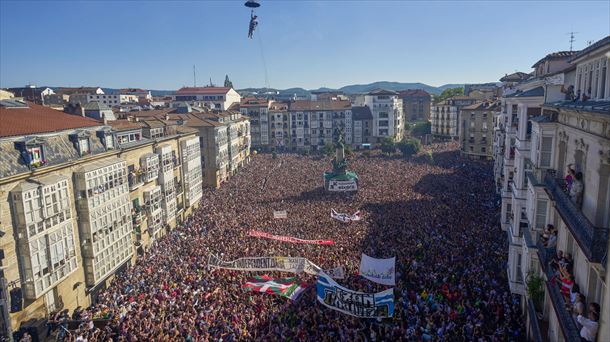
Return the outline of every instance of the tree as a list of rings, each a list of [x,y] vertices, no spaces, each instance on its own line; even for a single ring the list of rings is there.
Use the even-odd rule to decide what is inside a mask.
[[[323,149],[323,153],[328,156],[332,156],[335,152],[335,149],[334,144],[333,144],[329,142],[325,144]]]
[[[382,142],[380,147],[382,152],[388,155],[390,155],[395,152],[396,148],[396,145],[392,137],[386,137]]]
[[[419,140],[415,139],[407,139],[409,140],[404,140],[397,144],[398,149],[400,150],[404,157],[408,158],[418,153],[420,149],[420,145]]]
[[[415,136],[423,136],[427,134],[431,134],[431,123],[428,121],[423,121],[413,124],[411,130],[411,134]]]
[[[448,88],[443,91],[440,95],[434,97],[434,102],[437,103],[441,102],[451,97],[456,96],[460,96],[464,95],[464,89],[463,87],[460,87],[456,88]]]
[[[233,88],[233,85],[228,76],[229,75],[226,75],[224,83],[224,87]]]

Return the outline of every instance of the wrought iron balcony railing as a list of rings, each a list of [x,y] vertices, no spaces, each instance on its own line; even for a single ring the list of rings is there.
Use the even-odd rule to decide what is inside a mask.
[[[564,221],[588,260],[592,262],[600,262],[607,258],[608,242],[608,229],[594,226],[587,218],[574,204],[564,190],[563,183],[563,179],[556,179],[553,172],[548,172],[544,177],[545,190],[555,203],[555,207]]]
[[[543,341],[537,316],[534,304],[532,300],[528,298],[527,302],[529,319],[530,327],[530,337],[536,342],[541,342]]]

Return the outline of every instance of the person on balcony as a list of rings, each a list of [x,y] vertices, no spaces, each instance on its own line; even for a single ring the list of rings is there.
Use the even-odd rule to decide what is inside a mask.
[[[568,167],[567,173],[564,179],[566,184],[566,192],[570,192],[572,184],[574,179],[575,171],[572,167],[572,165],[571,163]]]
[[[597,332],[599,325],[598,321],[599,319],[599,314],[593,311],[589,311],[588,318],[583,317],[583,315],[577,315],[577,321],[582,327],[580,331],[580,334],[582,341],[594,342],[596,339]]]
[[[571,187],[569,193],[570,197],[572,201],[578,209],[580,209],[582,204],[582,198],[584,187],[584,185],[582,181],[583,176],[582,172],[577,172],[574,177],[574,179]]]

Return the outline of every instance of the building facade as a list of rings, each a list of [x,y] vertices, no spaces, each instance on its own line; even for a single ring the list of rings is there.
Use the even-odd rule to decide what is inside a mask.
[[[362,97],[357,98],[355,104],[358,106],[369,106],[373,117],[373,123],[371,139],[376,143],[380,143],[384,139],[389,137],[396,141],[402,140],[404,133],[404,116],[402,100],[397,92],[382,89],[378,89],[370,92]]]
[[[471,158],[482,159],[492,159],[493,155],[493,147],[494,133],[493,129],[494,125],[494,117],[499,108],[499,104],[494,102],[481,102],[462,108],[460,119],[460,146],[461,154]]]
[[[270,123],[269,110],[270,102],[266,99],[246,98],[241,101],[239,106],[239,110],[243,116],[249,116],[250,121],[252,144],[255,148],[265,148],[273,144],[270,135]]]
[[[173,97],[174,101],[181,102],[197,102],[208,108],[218,110],[228,110],[232,105],[241,101],[241,96],[233,88],[227,87],[213,87],[184,87],[176,91]]]
[[[597,341],[610,340],[609,296],[607,280],[610,273],[607,255],[609,246],[610,208],[610,119],[610,75],[607,68],[610,49],[610,36],[579,52],[550,54],[535,64],[533,77],[511,86],[503,99],[502,115],[506,138],[497,142],[504,151],[503,171],[500,177],[502,200],[502,225],[509,239],[508,273],[511,292],[520,295],[523,310],[526,315],[528,335],[531,340],[580,341],[580,327],[567,308],[569,304],[561,293],[559,280],[554,280],[556,271],[549,266],[555,251],[562,251],[572,265],[566,271],[578,287],[572,289],[583,295],[587,304],[594,303],[599,304]],[[536,276],[542,278],[544,297],[541,301],[531,298],[526,288]],[[543,231],[550,224],[557,232],[550,243],[542,239]]]
[[[293,150],[317,150],[323,148],[325,144],[332,143],[336,129],[341,129],[344,133],[345,143],[352,144],[352,123],[351,102],[342,100],[323,101],[297,100],[293,101],[288,104],[288,120],[290,147]]]
[[[477,102],[477,99],[465,96],[456,96],[431,106],[431,132],[434,136],[446,138],[458,138],[459,136],[460,110],[462,107],[469,106]]]
[[[429,93],[421,89],[413,89],[411,90],[399,91],[399,96],[402,100],[403,104],[404,117],[406,121],[414,122],[415,121],[426,121],[430,120],[430,113],[431,97]]]
[[[1,262],[0,283],[10,302],[10,330],[17,330],[23,322],[42,320],[51,312],[61,309],[73,309],[89,305],[119,270],[133,262],[154,239],[171,229],[194,208],[201,197],[201,181],[199,141],[194,130],[169,124],[164,125],[161,134],[154,130],[159,125],[143,122],[114,127],[86,117],[71,115],[31,103],[1,101],[0,106],[0,160],[0,193],[4,199],[0,212],[0,249],[4,258]],[[181,181],[187,191],[180,192]]]

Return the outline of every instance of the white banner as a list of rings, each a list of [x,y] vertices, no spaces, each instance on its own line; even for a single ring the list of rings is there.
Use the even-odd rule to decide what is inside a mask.
[[[325,272],[327,275],[335,279],[344,279],[345,275],[345,268],[342,266],[340,266],[333,269],[327,270]]]
[[[279,211],[274,211],[273,213],[274,219],[286,219],[287,217],[287,212],[286,210],[283,210]]]
[[[355,213],[351,215],[343,213],[339,213],[335,210],[331,208],[331,218],[338,220],[342,222],[347,223],[354,221],[359,221],[362,219],[360,210],[355,212]]]
[[[316,286],[317,298],[320,303],[329,308],[352,316],[364,318],[385,318],[392,317],[394,312],[394,301],[393,288],[377,293],[366,293],[350,290],[338,284],[330,277],[324,273],[320,273]]]
[[[231,261],[224,261],[215,255],[211,254],[208,261],[208,267],[244,271],[277,271],[295,273],[300,273],[304,272],[310,274],[317,275],[322,269],[307,259],[300,257],[249,257],[241,258]]]
[[[363,253],[360,265],[360,275],[374,282],[385,285],[395,285],[395,257],[390,258],[386,259],[378,259],[370,257]]]
[[[356,191],[359,189],[355,180],[342,181],[336,180],[330,180],[329,183],[328,190],[330,191],[341,192],[352,191]]]

